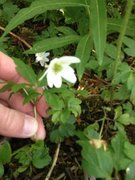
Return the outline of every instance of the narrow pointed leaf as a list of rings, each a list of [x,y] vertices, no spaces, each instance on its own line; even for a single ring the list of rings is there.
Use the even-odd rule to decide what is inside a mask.
[[[28,65],[24,63],[24,62],[19,59],[15,58],[13,58],[14,61],[17,67],[16,68],[18,72],[18,74],[19,72],[21,76],[22,75],[25,79],[29,81],[30,83],[35,84],[37,81],[36,75],[32,68]]]
[[[121,28],[122,20],[124,19],[109,18],[108,17],[107,28],[108,34],[115,32],[120,32]],[[126,35],[135,36],[134,28],[135,26],[135,22],[130,20],[129,19],[128,25],[126,31],[125,35],[126,33]]]
[[[92,47],[92,39],[90,34],[88,34],[82,38],[81,39],[78,44],[76,52],[76,56],[80,58],[81,62],[76,65],[77,72],[79,80],[81,79],[85,69],[86,63],[88,62],[90,55],[90,54]]]
[[[85,1],[85,0],[54,0],[37,0],[33,2],[32,3],[29,7],[21,9],[11,20],[7,26],[5,30],[5,32],[2,37],[3,37],[13,29],[18,26],[18,25],[23,23],[25,21],[32,18],[37,15],[41,14],[48,10],[60,9],[61,8],[67,7],[82,6],[86,6]]]
[[[104,52],[106,43],[107,27],[107,17],[106,8],[106,4],[105,0],[97,0],[93,1],[91,0],[90,7],[91,25],[93,37],[96,53],[97,55],[98,62],[101,66],[103,60]]]
[[[77,42],[80,38],[80,36],[76,35],[68,35],[70,36],[58,37],[50,38],[39,41],[36,43],[34,45],[32,49],[26,51],[26,53],[31,54],[40,52],[47,51],[52,49],[59,48],[72,43]]]

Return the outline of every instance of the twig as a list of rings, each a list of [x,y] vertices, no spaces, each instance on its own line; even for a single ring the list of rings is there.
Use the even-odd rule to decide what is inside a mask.
[[[23,39],[17,35],[12,32],[9,32],[9,34],[20,41],[28,48],[32,48],[32,46]],[[5,28],[1,26],[0,25],[0,30],[5,31]]]
[[[60,145],[62,144],[59,143],[55,152],[54,159],[53,157],[53,162],[51,168],[50,168],[48,173],[45,179],[45,180],[49,180],[55,166],[57,162],[58,157],[60,149]]]
[[[62,173],[56,178],[55,179],[55,180],[59,180],[63,179],[66,175],[64,171],[63,173]],[[73,172],[73,170],[78,170],[80,168],[73,166],[70,168]]]

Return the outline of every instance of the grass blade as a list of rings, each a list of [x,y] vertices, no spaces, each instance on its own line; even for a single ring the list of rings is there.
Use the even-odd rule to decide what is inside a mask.
[[[98,61],[100,65],[102,64],[104,53],[105,48],[106,44],[107,27],[107,20],[106,5],[105,0],[97,0],[93,1],[91,0],[90,7],[91,25],[93,37],[95,48],[97,56]]]
[[[2,34],[2,38],[12,30],[20,24],[21,24],[25,21],[32,18],[36,15],[42,14],[43,13],[48,10],[60,9],[61,8],[67,7],[82,6],[86,6],[85,1],[85,0],[54,0],[37,0],[31,3],[30,7],[21,9],[16,15],[9,23],[5,29],[5,31],[3,35]]]
[[[35,54],[35,53],[47,51],[52,49],[59,48],[72,43],[77,42],[80,38],[80,36],[76,35],[67,35],[69,36],[59,37],[55,37],[42,40],[36,43],[35,44],[32,49],[30,49],[24,52],[30,54]]]

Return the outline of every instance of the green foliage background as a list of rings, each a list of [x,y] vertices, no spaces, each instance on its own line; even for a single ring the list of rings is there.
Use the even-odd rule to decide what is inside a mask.
[[[115,178],[119,177],[120,171],[124,171],[126,180],[130,180],[135,179],[135,174],[133,169],[135,168],[134,145],[129,141],[125,129],[129,125],[135,126],[135,115],[134,111],[135,99],[135,71],[134,67],[135,57],[135,18],[134,14],[135,0],[121,0],[117,1],[101,0],[33,0],[25,0],[21,1],[13,0],[0,0],[0,28],[2,31],[0,41],[0,50],[12,56],[17,66],[17,71],[23,76],[31,82],[28,88],[25,84],[20,86],[9,82],[1,91],[9,89],[14,93],[24,89],[29,93],[24,96],[25,103],[30,101],[35,102],[38,95],[33,87],[46,86],[46,79],[39,83],[37,78],[42,74],[42,70],[34,61],[34,54],[40,52],[47,51],[51,51],[51,58],[64,55],[74,55],[80,58],[81,63],[74,66],[78,79],[78,85],[83,80],[85,73],[95,75],[107,84],[100,88],[99,95],[103,103],[101,107],[102,117],[97,120],[93,123],[86,124],[84,129],[78,127],[76,123],[77,118],[81,117],[82,109],[81,105],[83,98],[88,98],[92,96],[89,91],[82,90],[65,84],[59,89],[50,89],[46,88],[44,95],[51,108],[49,112],[51,124],[49,141],[55,143],[62,143],[67,137],[74,136],[81,147],[82,169],[90,176],[94,176],[98,178]],[[13,175],[16,177],[27,169],[32,165],[38,168],[43,168],[51,162],[46,145],[42,142],[39,146],[40,153],[36,157],[33,155],[38,149],[37,144],[24,147],[11,155],[13,159],[17,159],[21,165]],[[107,139],[107,150],[105,151],[102,145],[99,149],[89,143],[91,139],[104,139],[104,130],[107,125],[109,130],[114,132],[114,135]],[[3,164],[9,163],[9,159],[4,161],[0,157],[0,175],[4,174],[4,169]],[[15,34],[22,35],[22,37],[30,46],[27,45],[20,40],[12,37],[11,31]],[[27,148],[31,158],[25,161],[27,154],[23,153]],[[2,153],[5,145],[0,145]],[[32,66],[29,66],[27,60],[29,60]],[[31,25],[35,28],[33,32]],[[113,116],[109,115],[113,113]]]

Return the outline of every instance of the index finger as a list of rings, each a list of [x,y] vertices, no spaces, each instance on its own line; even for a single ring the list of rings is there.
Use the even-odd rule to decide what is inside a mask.
[[[16,66],[13,60],[8,56],[1,52],[0,53],[0,79],[7,81],[11,81],[19,83],[25,83],[27,82],[24,78],[20,76],[16,70]]]
[[[12,81],[16,83],[28,83],[28,81],[24,79],[24,78],[20,76],[16,70],[16,66],[13,60],[8,56],[1,52],[0,53],[0,79],[1,79],[5,81]],[[41,116],[46,116],[46,111],[48,108],[47,104],[44,98],[45,97],[41,97],[37,103],[37,109],[38,111]],[[43,91],[41,90],[36,90],[41,93]]]

